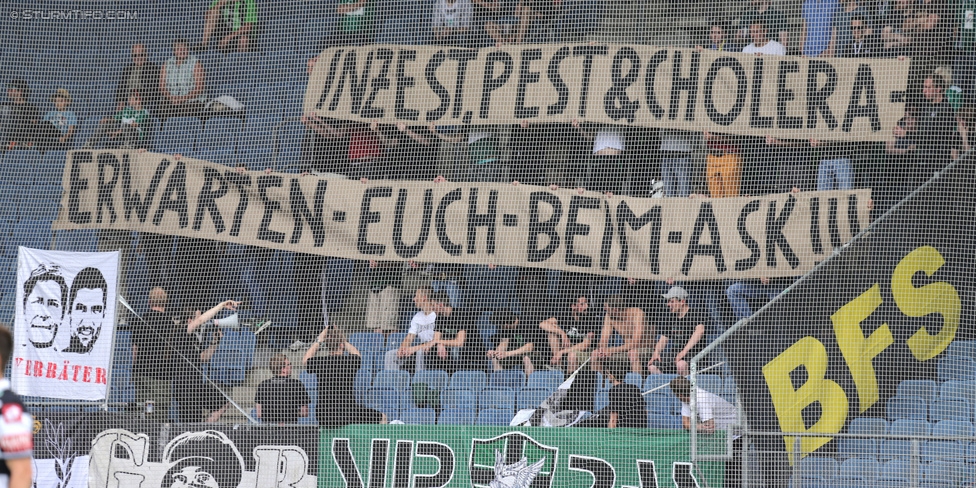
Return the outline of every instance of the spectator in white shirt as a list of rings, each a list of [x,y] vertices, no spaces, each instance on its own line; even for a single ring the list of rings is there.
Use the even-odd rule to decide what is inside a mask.
[[[712,393],[696,387],[697,431],[703,433],[713,433],[718,430],[728,431],[730,427],[736,424],[738,419],[736,408],[720,397]],[[690,403],[691,383],[686,377],[679,376],[670,381],[670,388],[682,405],[682,424],[685,429],[690,429],[692,418]],[[740,436],[733,436],[733,460],[726,463],[724,481],[724,486],[734,487],[741,486],[742,450],[742,441]]]
[[[432,26],[436,44],[459,46],[467,46],[473,14],[473,8],[471,0],[437,0],[434,10]]]
[[[786,54],[785,47],[780,43],[774,40],[768,38],[765,26],[761,19],[758,19],[750,25],[750,34],[753,42],[745,47],[742,52],[745,53],[754,53],[758,55],[777,55],[781,56]]]

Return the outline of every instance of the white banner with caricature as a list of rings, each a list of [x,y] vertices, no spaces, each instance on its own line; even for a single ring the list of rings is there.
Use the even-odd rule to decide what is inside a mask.
[[[20,247],[18,257],[16,313],[14,332],[15,341],[12,366],[13,389],[22,395],[75,400],[102,400],[107,396],[115,326],[115,310],[119,252],[86,253],[39,250]]]

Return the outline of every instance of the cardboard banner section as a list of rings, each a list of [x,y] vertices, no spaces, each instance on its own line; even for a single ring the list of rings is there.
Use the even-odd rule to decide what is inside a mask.
[[[178,161],[167,155],[118,151],[71,151],[63,180],[64,193],[54,229],[110,229],[169,234],[343,258],[525,266],[646,279],[722,279],[801,276],[868,224],[870,190],[819,192],[725,199],[641,199],[521,185],[376,181],[367,183],[278,173],[242,174],[228,167],[186,157]]]
[[[213,486],[237,488],[314,488],[320,485],[318,470],[319,429],[315,427],[251,426],[212,424],[166,424],[126,417],[113,413],[88,413],[84,414],[39,415],[35,423],[34,475],[36,487],[81,488],[93,487],[118,488],[152,488],[178,486]]]
[[[890,59],[812,59],[782,56],[766,56],[633,45],[528,45],[476,50],[427,46],[372,45],[361,47],[335,47],[321,53],[310,77],[304,103],[305,113],[347,120],[449,125],[517,124],[521,121],[567,123],[574,119],[597,123],[622,124],[785,138],[835,140],[886,140],[903,112],[910,60]]]
[[[644,488],[722,486],[724,462],[700,462],[692,469],[689,452],[689,434],[680,430],[619,429],[613,432],[603,429],[575,428],[537,428],[425,426],[352,426],[333,431],[323,430],[320,451],[320,484],[321,488],[406,486],[509,487],[636,487]],[[724,448],[724,435],[704,436],[699,441],[713,449]],[[605,442],[595,442],[595,433]]]
[[[848,246],[837,257],[785,293],[735,335],[726,347],[751,429],[756,432],[817,433],[842,433],[851,419],[860,416],[885,418],[887,400],[895,395],[899,382],[906,379],[940,379],[940,368],[950,375],[966,375],[972,372],[954,370],[950,363],[939,366],[954,341],[975,339],[972,271],[975,265],[973,252],[976,229],[972,216],[975,209],[972,190],[973,160],[967,159],[944,171],[936,181],[882,220],[869,234]],[[801,438],[802,454],[826,450],[833,438],[828,435]],[[770,438],[769,450],[794,453],[794,437]],[[765,486],[786,486],[783,478]],[[789,469],[780,465],[780,473],[788,479]]]
[[[112,361],[119,252],[89,253],[40,250],[19,247],[14,332],[15,340],[11,372],[13,389],[23,395],[76,400],[101,400],[106,398]]]

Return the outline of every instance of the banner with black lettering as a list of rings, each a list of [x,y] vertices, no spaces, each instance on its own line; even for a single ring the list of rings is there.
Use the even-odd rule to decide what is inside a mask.
[[[63,180],[62,210],[54,225],[54,229],[110,229],[171,234],[344,258],[525,266],[648,279],[720,279],[801,276],[868,224],[870,190],[817,192],[723,199],[656,199],[623,197],[566,189],[552,189],[525,185],[403,181],[356,181],[276,173],[240,173],[233,168],[198,160],[157,154],[120,151],[71,151]]]
[[[647,46],[643,45],[526,45],[476,50],[429,46],[378,45],[330,48],[319,55],[310,77],[304,103],[304,113],[347,120],[449,125],[517,124],[521,121],[567,123],[574,119],[593,122],[800,139],[875,141],[888,139],[897,120],[904,115],[904,100],[910,60],[878,59],[803,58]]]
[[[319,427],[205,424],[168,424],[123,416],[117,413],[87,413],[80,414],[38,415],[35,421],[34,484],[37,488],[83,488],[95,486],[110,488],[153,488],[174,486],[256,488],[314,488],[318,486],[318,457]]]
[[[833,449],[830,434],[844,432],[849,422],[856,417],[885,417],[887,401],[895,395],[899,383],[906,379],[940,379],[973,375],[970,358],[958,361],[962,369],[952,363],[953,341],[974,339],[973,301],[974,237],[976,230],[973,217],[976,206],[972,189],[974,163],[971,158],[960,160],[876,223],[875,227],[790,289],[757,315],[725,345],[751,428],[754,432],[823,433],[822,437],[801,437],[802,454]],[[769,450],[794,453],[794,436],[766,438]]]
[[[13,389],[23,395],[76,400],[101,400],[106,398],[112,359],[119,252],[86,253],[42,250],[19,247],[14,331],[15,341],[11,366]]]

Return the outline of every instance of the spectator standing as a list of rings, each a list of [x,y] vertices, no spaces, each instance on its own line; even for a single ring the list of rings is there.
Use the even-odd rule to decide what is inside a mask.
[[[497,331],[493,338],[495,342],[493,348],[487,352],[487,357],[491,360],[494,372],[506,369],[517,369],[521,367],[527,376],[535,370],[535,360],[537,356],[537,346],[543,343],[539,337],[538,328],[521,324],[518,316],[507,310],[493,312],[492,319],[496,326]]]
[[[455,127],[449,127],[439,128],[431,123],[429,128],[432,133],[444,142],[455,144],[466,142],[468,157],[467,167],[463,171],[463,179],[473,182],[494,182],[500,179],[497,166],[501,155],[497,133],[487,127],[471,127],[468,131]]]
[[[540,329],[546,333],[552,355],[549,361],[550,366],[558,367],[562,366],[565,358],[565,371],[570,372],[574,371],[578,368],[580,355],[589,352],[594,338],[600,333],[602,325],[600,316],[590,309],[587,297],[581,295],[571,299],[568,309],[548,318],[540,323]]]
[[[867,9],[860,5],[857,0],[846,0],[841,8],[837,10],[834,16],[830,42],[825,54],[824,55],[828,57],[849,57],[849,51],[853,38],[853,31],[851,27],[851,22],[855,17],[864,18],[867,14]]]
[[[608,362],[605,369],[605,375],[612,385],[608,393],[609,403],[605,410],[609,415],[607,428],[647,428],[647,412],[644,399],[639,388],[634,385],[622,382],[631,368],[627,360],[618,357]]]
[[[316,417],[320,426],[332,429],[354,424],[387,424],[387,416],[378,411],[364,407],[356,402],[354,391],[355,377],[360,368],[362,361],[360,353],[357,348],[347,341],[340,331],[334,327],[326,327],[318,336],[316,340],[308,349],[302,359],[308,373],[316,375],[318,386],[318,398],[316,408]],[[324,351],[324,355],[316,356],[319,350]]]
[[[160,65],[146,61],[148,57],[143,43],[133,44],[131,51],[131,63],[124,67],[119,81],[116,87],[115,94],[116,112],[121,111],[126,105],[129,95],[134,92],[140,93],[143,99],[143,105],[149,111],[155,113],[158,109],[161,96],[159,90],[159,81]]]
[[[195,56],[189,54],[189,48],[187,42],[181,38],[173,43],[174,55],[166,61],[160,71],[159,88],[163,97],[160,116],[164,118],[168,117],[185,116],[195,117],[201,115],[204,103],[206,103],[204,67]]]
[[[398,349],[387,351],[384,363],[385,369],[392,370],[406,369],[410,371],[419,371],[425,369],[424,356],[436,343],[440,333],[435,332],[435,322],[437,318],[433,303],[430,299],[430,290],[426,288],[418,288],[413,299],[418,310],[411,321],[408,332]],[[410,356],[414,356],[415,361],[409,361]],[[415,346],[414,341],[419,341]]]
[[[42,147],[49,150],[54,149],[67,150],[76,131],[78,123],[76,114],[67,107],[73,102],[70,94],[65,88],[58,88],[52,96],[52,101],[56,108],[44,115],[39,132],[39,142]]]
[[[175,355],[173,349],[175,320],[166,312],[168,297],[164,289],[160,287],[155,287],[150,290],[148,299],[149,311],[143,317],[143,322],[132,334],[133,348],[133,380],[136,390],[136,402],[142,404],[151,401],[168,414],[168,409],[171,402],[171,378]]]
[[[720,397],[708,391],[696,387],[695,394],[696,398],[697,422],[696,431],[707,434],[717,431],[729,431],[731,427],[738,423],[738,417],[735,407]],[[692,421],[691,400],[691,383],[686,377],[676,377],[670,383],[669,387],[682,404],[682,424],[685,430],[690,430]],[[724,478],[724,487],[741,487],[742,455],[743,445],[741,437],[728,432],[733,439],[733,458],[731,462],[726,462]]]
[[[218,304],[205,312],[194,310],[187,313],[184,325],[177,325],[177,331],[174,335],[174,350],[175,358],[172,377],[173,385],[173,395],[179,406],[178,420],[182,423],[216,422],[230,404],[226,396],[205,378],[202,370],[204,363],[208,363],[216,351],[222,336],[220,329],[215,327],[208,344],[204,346],[205,336],[203,326],[210,321],[222,310],[235,310],[240,303],[230,300]]]
[[[786,54],[786,50],[784,46],[777,41],[769,39],[763,19],[756,19],[750,26],[750,35],[753,42],[744,47],[742,52],[746,54],[754,54],[782,56]]]
[[[397,331],[397,320],[399,316],[400,300],[400,291],[403,275],[401,263],[390,261],[378,262],[374,260],[369,260],[368,283],[366,314],[366,327],[384,335]]]
[[[274,376],[261,382],[258,386],[255,398],[256,415],[262,422],[276,424],[297,424],[299,417],[308,417],[308,407],[310,400],[304,385],[298,380],[291,377],[292,365],[284,354],[279,353],[272,356],[269,360],[268,366]]]
[[[233,49],[235,43],[238,52],[245,52],[250,49],[257,29],[257,8],[255,0],[213,0],[206,14],[202,41],[198,48],[201,52],[208,48],[211,37],[220,38],[218,45],[223,52]]]
[[[850,30],[852,35],[850,42],[847,46],[842,46],[842,50],[846,53],[845,56],[852,58],[876,58],[884,56],[879,37],[875,29],[870,26],[865,17],[861,16],[855,16],[851,18]]]
[[[434,7],[432,23],[434,39],[434,44],[467,47],[470,43],[470,37],[473,12],[472,0],[436,0]]]
[[[715,198],[734,197],[739,196],[741,187],[742,171],[741,146],[736,142],[735,136],[722,134],[714,134],[706,131],[703,134],[707,151],[706,158],[706,180],[710,197]]]
[[[839,0],[804,0],[802,6],[802,12],[801,37],[802,41],[801,54],[808,57],[817,57],[829,54],[828,49],[832,35],[834,18],[840,7]]]
[[[647,365],[649,372],[653,374],[677,374],[683,376],[689,374],[689,361],[706,347],[705,334],[705,327],[706,319],[705,314],[697,310],[692,309],[688,301],[689,295],[682,287],[673,286],[667,294],[661,295],[667,300],[667,304],[670,314],[668,318],[669,324],[661,334],[650,360]],[[674,343],[665,356],[664,351],[669,342]]]
[[[730,40],[730,26],[725,19],[715,18],[710,23],[708,37],[708,49],[721,52],[741,52],[742,44],[738,40],[748,34],[748,26],[743,30],[735,33],[738,34]],[[703,50],[704,46],[695,46],[699,51]]]
[[[302,172],[327,173],[343,174],[346,169],[345,161],[348,150],[348,133],[344,130],[345,122],[337,119],[324,119],[313,113],[301,116],[301,122],[308,129],[302,152]]]
[[[762,22],[766,27],[770,38],[775,40],[788,49],[790,44],[790,35],[789,28],[786,17],[781,10],[773,6],[769,0],[752,0],[752,7],[742,14],[736,34],[736,38],[743,42],[750,37],[750,28],[752,24],[758,21]]]
[[[561,4],[561,0],[520,0],[516,8],[515,13],[518,20],[517,32],[515,36],[514,43],[519,44],[523,43],[534,23],[548,23],[556,14],[558,9]]]
[[[660,146],[662,179],[664,184],[665,197],[688,197],[691,193],[691,158],[693,150],[699,145],[700,138],[696,132],[666,128],[660,130]]]
[[[38,125],[41,118],[38,108],[27,101],[31,92],[25,80],[13,80],[7,84],[7,96],[10,104],[4,107],[0,120],[4,125],[4,130],[0,130],[0,134],[6,134],[5,149],[12,149],[29,148],[33,146]]]
[[[4,473],[5,486],[12,488],[27,488],[33,486],[32,461],[34,422],[32,415],[26,411],[20,396],[13,392],[9,380],[3,377],[13,352],[13,337],[6,325],[0,325],[0,402],[3,406],[3,415],[0,415],[0,472]]]
[[[917,173],[914,179],[916,186],[930,177],[934,171],[938,171],[952,160],[958,158],[959,136],[956,130],[957,124],[954,112],[945,97],[946,83],[942,77],[933,74],[926,77],[923,83],[922,92],[925,101],[917,118],[918,136],[916,141]]]
[[[616,354],[626,354],[630,361],[632,373],[642,374],[643,369],[641,364],[640,353],[646,342],[645,329],[645,315],[642,309],[635,307],[625,307],[621,295],[610,295],[604,303],[604,319],[598,346],[592,356],[592,368],[596,371],[602,371],[602,362]],[[615,346],[609,345],[615,334],[620,338],[620,344]]]

